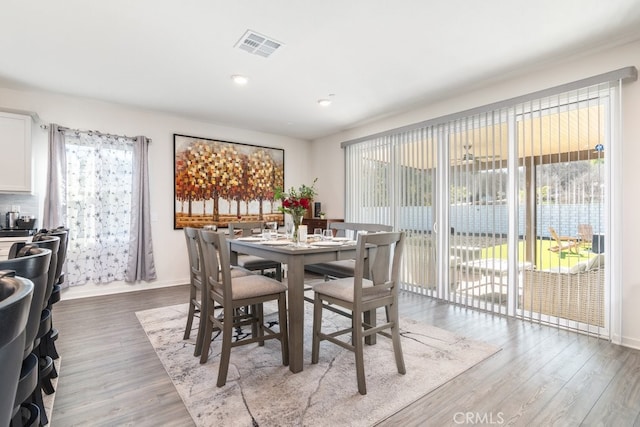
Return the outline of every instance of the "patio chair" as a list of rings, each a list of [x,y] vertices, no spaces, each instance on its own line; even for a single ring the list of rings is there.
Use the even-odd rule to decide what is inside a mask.
[[[551,236],[556,242],[556,246],[549,247],[549,250],[553,252],[561,252],[567,250],[572,252],[577,253],[577,248],[579,244],[576,237],[560,236],[553,227],[549,227],[548,229]]]
[[[524,310],[530,311],[532,317],[537,314],[553,316],[558,318],[581,322],[601,327],[605,326],[604,319],[605,312],[604,305],[604,254],[600,254],[569,268],[559,268],[547,271],[531,270],[523,270],[523,291],[522,302]]]
[[[592,225],[588,224],[578,224],[578,237],[580,245],[587,249],[591,249],[592,245],[593,235],[593,229]]]

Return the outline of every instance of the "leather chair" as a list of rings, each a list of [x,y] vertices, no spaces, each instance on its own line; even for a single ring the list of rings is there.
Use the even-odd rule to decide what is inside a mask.
[[[314,286],[314,310],[311,364],[318,364],[320,341],[326,340],[354,352],[359,394],[366,395],[363,349],[364,338],[390,328],[397,370],[401,375],[406,373],[399,335],[398,294],[400,269],[405,235],[401,232],[385,232],[358,236],[356,252],[355,276],[321,283]],[[351,312],[351,327],[346,329],[326,334],[322,332],[322,314],[326,304],[338,306]],[[380,307],[385,307],[387,316],[384,324],[376,325],[375,310]],[[351,333],[351,341],[341,340],[338,336]],[[370,321],[366,323],[362,321],[364,314]]]
[[[27,279],[16,277],[14,271],[0,271],[0,325],[3,325],[0,329],[0,425],[5,426],[9,425],[13,416],[13,412],[19,378],[22,364],[25,345],[25,331],[33,294],[33,283]]]
[[[16,258],[0,261],[0,270],[13,270],[17,276],[31,280],[34,286],[32,300],[29,311],[25,333],[25,343],[21,373],[18,385],[14,407],[14,425],[31,425],[37,421],[43,425],[48,423],[44,407],[39,381],[39,358],[33,351],[39,344],[38,333],[40,329],[42,312],[46,306],[45,297],[48,279],[48,270],[52,253],[49,249],[26,245],[18,254]],[[20,410],[21,406],[25,409],[24,413]]]
[[[40,325],[38,336],[41,342],[35,352],[39,358],[40,368],[40,384],[45,393],[51,394],[55,391],[52,384],[51,379],[57,377],[57,375],[49,349],[54,345],[51,341],[52,329],[52,312],[50,307],[46,307],[42,312]],[[51,250],[51,257],[48,270],[48,278],[46,291],[44,297],[44,301],[49,301],[56,280],[57,262],[60,243],[60,237],[51,235],[35,235],[33,240],[27,245],[41,247]],[[9,254],[9,259],[15,258],[24,254],[26,242],[17,242],[12,245]]]
[[[225,386],[232,347],[259,342],[262,346],[265,340],[278,339],[281,344],[282,361],[285,366],[289,364],[286,295],[287,287],[282,283],[262,275],[253,274],[232,279],[229,248],[224,234],[210,231],[200,231],[200,243],[199,248],[204,267],[206,280],[204,284],[207,310],[204,315],[205,330],[200,363],[207,363],[213,331],[218,330],[222,332],[222,346],[217,381],[217,387]],[[279,331],[275,331],[264,324],[263,303],[269,301],[278,301],[278,313]],[[233,329],[249,324],[258,333],[252,333],[251,337],[232,341]],[[213,312],[216,305],[222,306],[222,314],[218,316]],[[243,311],[243,307],[249,307],[248,311]]]
[[[48,298],[47,308],[52,311],[53,304],[57,303],[60,299],[61,286],[65,279],[64,272],[64,268],[69,241],[69,230],[62,226],[52,230],[40,230],[37,234],[32,237],[34,241],[44,240],[48,236],[58,237],[60,240],[56,262],[55,277],[53,283],[53,288],[51,294]],[[51,331],[44,336],[41,342],[42,352],[50,357],[54,360],[58,359],[59,355],[55,346],[55,342],[58,337],[58,331],[53,325],[53,319],[51,319]],[[56,375],[54,371],[53,378]]]
[[[238,259],[238,266],[251,271],[260,271],[263,275],[265,270],[275,269],[275,279],[282,282],[282,264],[278,262],[251,255],[239,254]],[[228,224],[229,238],[233,239],[237,237],[236,230],[241,230],[240,235],[242,237],[252,236],[254,230],[258,230],[262,231],[264,228],[264,222],[232,222]]]

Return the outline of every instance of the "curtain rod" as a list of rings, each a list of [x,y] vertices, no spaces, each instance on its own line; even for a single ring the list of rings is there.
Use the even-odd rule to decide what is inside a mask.
[[[502,108],[539,98],[542,98],[607,82],[619,80],[624,83],[637,80],[638,76],[638,71],[636,67],[632,66],[628,66],[623,68],[564,84],[497,102],[455,113],[450,114],[412,124],[407,125],[366,136],[342,142],[341,148],[361,142],[392,135],[425,127],[439,124],[453,120]]]
[[[138,137],[131,137],[124,135],[119,135],[104,133],[99,131],[91,130],[72,129],[67,127],[58,126],[58,130],[64,132],[69,131],[78,133],[93,134],[103,136],[111,137],[124,138],[134,140]],[[49,125],[43,124],[39,126],[44,130],[49,130]],[[149,138],[145,137],[148,144],[153,141]]]

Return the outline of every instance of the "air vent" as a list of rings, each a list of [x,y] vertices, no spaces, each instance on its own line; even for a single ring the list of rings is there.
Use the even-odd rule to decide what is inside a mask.
[[[266,58],[273,54],[276,50],[282,46],[283,44],[251,30],[248,30],[238,41],[235,46],[247,52],[261,56]]]

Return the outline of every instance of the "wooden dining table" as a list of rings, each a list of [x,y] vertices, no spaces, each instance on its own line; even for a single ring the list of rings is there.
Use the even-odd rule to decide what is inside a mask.
[[[354,241],[328,246],[316,246],[312,244],[306,244],[302,246],[296,246],[292,244],[276,243],[254,239],[246,240],[240,238],[228,240],[230,247],[231,265],[237,265],[237,254],[245,254],[258,256],[267,259],[287,264],[289,327],[289,368],[294,373],[301,372],[303,368],[304,318],[304,293],[305,265],[325,262],[351,259],[355,258],[356,246]]]

